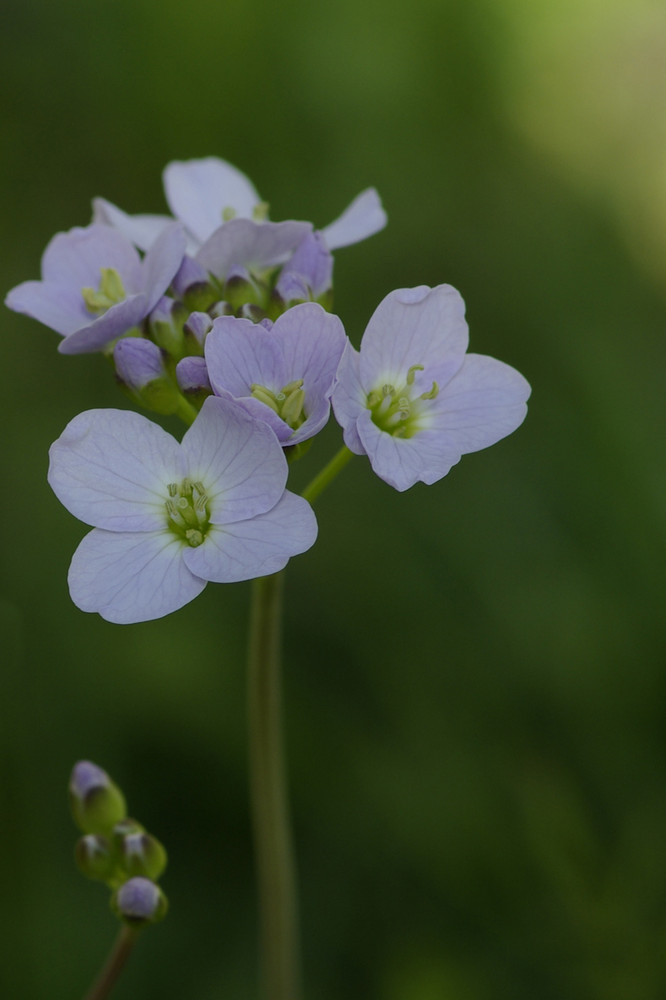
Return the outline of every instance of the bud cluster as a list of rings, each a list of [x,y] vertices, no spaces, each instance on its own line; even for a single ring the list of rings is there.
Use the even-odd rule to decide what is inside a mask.
[[[75,858],[79,869],[89,878],[103,882],[112,890],[111,907],[119,918],[134,925],[156,922],[166,915],[168,905],[167,900],[157,883],[167,864],[167,854],[162,844],[137,821],[128,817],[124,795],[104,770],[89,761],[80,761],[74,766],[69,785],[70,806],[75,823],[83,833],[75,847]]]

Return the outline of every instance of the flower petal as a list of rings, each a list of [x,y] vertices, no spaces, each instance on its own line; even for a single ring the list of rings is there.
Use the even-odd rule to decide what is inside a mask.
[[[464,302],[456,289],[448,285],[441,285],[431,289],[426,286],[395,290],[385,297],[372,315],[362,339],[360,371],[361,381],[366,388],[372,388],[382,381],[393,381],[404,377],[411,366],[437,364],[451,358],[462,358],[468,345],[468,328],[464,318]]]
[[[313,545],[317,535],[317,524],[312,507],[302,498],[286,490],[278,503],[264,514],[242,521],[210,528],[203,545],[184,550],[183,558],[189,569],[198,576],[213,582],[235,582],[275,573],[283,568],[290,557],[307,550]]]
[[[5,304],[12,310],[32,317],[63,336],[67,335],[90,323],[91,315],[86,309],[80,291],[51,282],[32,280],[22,283],[11,290],[6,297]]]
[[[365,454],[366,450],[356,430],[356,422],[363,412],[367,412],[367,394],[360,381],[360,354],[347,341],[337,372],[337,380],[331,400],[336,419],[343,429],[343,435],[346,446],[356,454]]]
[[[116,338],[126,333],[144,319],[149,310],[146,296],[140,292],[112,306],[98,318],[67,335],[58,345],[58,352],[65,354],[91,353],[103,350]]]
[[[119,231],[132,243],[141,250],[146,251],[151,247],[164,228],[174,221],[168,216],[143,214],[129,215],[105,199],[98,197],[93,200],[93,223],[99,223],[108,225]]]
[[[526,403],[531,391],[530,385],[518,371],[497,359],[483,355],[467,354],[461,368],[432,403],[432,433],[446,436],[451,445],[463,454],[473,452],[492,445],[514,431],[524,420],[527,410]]]
[[[185,236],[182,226],[178,223],[171,223],[161,232],[146,255],[142,263],[142,286],[148,301],[148,311],[152,310],[168,287],[181,266],[185,253]]]
[[[356,428],[365,451],[376,474],[399,491],[407,490],[418,481],[431,484],[442,478],[460,459],[460,454],[447,438],[435,433],[421,432],[408,439],[395,437],[381,430],[373,423],[370,411],[366,409],[357,421]]]
[[[183,438],[182,445],[187,462],[189,478],[204,483],[209,502],[210,519],[213,524],[225,524],[254,517],[270,509],[277,503],[285,487],[288,471],[286,460],[274,432],[265,424],[253,418],[236,401],[212,396],[206,399],[198,416]]]
[[[185,473],[180,445],[164,430],[141,415],[129,411],[98,409],[83,412],[73,419],[50,449],[49,483],[60,500],[69,511],[85,523],[109,530],[133,532],[156,530],[165,526],[165,501],[168,496],[168,483],[182,479]]]
[[[375,188],[368,188],[358,195],[339,217],[321,231],[327,246],[330,250],[354,244],[370,236],[384,228],[387,222],[387,217]]]
[[[232,267],[265,268],[281,262],[293,251],[312,228],[310,223],[294,221],[258,223],[246,218],[236,218],[220,226],[206,241],[196,256],[197,262],[221,281],[225,279]]]
[[[72,600],[83,611],[99,613],[107,621],[122,624],[129,624],[159,618],[177,610],[196,597],[205,587],[206,581],[192,574],[183,561],[184,543],[168,531],[129,533],[95,529],[82,539],[73,557],[67,577]]]
[[[83,228],[76,227],[65,233],[56,234],[48,244],[42,258],[42,277],[44,281],[56,282],[80,292],[83,287],[99,287],[101,267],[115,269],[121,277],[127,296],[140,291],[140,258],[135,248],[122,234],[108,226],[94,224]]]
[[[191,233],[202,243],[224,222],[224,209],[231,208],[236,216],[251,218],[255,207],[261,200],[255,188],[244,174],[227,162],[214,157],[184,161],[175,161],[168,164],[163,173],[163,178],[166,200],[173,214],[183,222]]]

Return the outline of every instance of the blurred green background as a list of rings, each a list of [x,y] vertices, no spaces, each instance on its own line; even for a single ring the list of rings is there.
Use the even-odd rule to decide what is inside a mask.
[[[356,344],[378,300],[395,287],[450,282],[467,300],[472,350],[497,356],[525,373],[534,388],[528,420],[516,434],[486,452],[468,456],[439,484],[396,494],[358,458],[319,504],[320,541],[289,568],[286,632],[286,709],[295,833],[299,853],[307,1000],[652,1000],[666,995],[666,776],[665,693],[666,371],[666,10],[648,0],[433,0],[356,2],[165,0],[4,0],[1,74],[3,286],[38,277],[40,254],[53,232],[88,223],[91,197],[101,195],[131,211],[164,211],[159,172],[167,161],[218,154],[248,173],[274,217],[330,222],[363,187],[376,185],[389,214],[385,232],[336,254],[336,308]],[[246,783],[244,636],[249,586],[209,586],[197,601],[163,621],[119,628],[77,611],[67,596],[66,566],[85,529],[61,507],[46,485],[47,449],[70,418],[86,407],[125,406],[101,357],[58,355],[56,334],[5,310],[3,469],[17,517],[3,522],[0,802],[0,994],[22,1000],[82,996],[116,933],[105,890],[78,876],[64,788],[73,762],[85,756],[105,767],[125,789],[131,809],[168,846],[171,864],[162,882],[172,904],[168,920],[143,939],[116,991],[120,999],[244,1000],[256,996],[256,919]],[[331,425],[296,474],[304,482],[338,446],[339,434]]]

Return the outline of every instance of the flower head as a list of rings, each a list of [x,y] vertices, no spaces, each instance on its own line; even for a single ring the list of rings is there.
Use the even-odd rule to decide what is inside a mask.
[[[42,280],[24,282],[10,291],[5,300],[10,309],[32,316],[63,336],[59,349],[62,353],[84,353],[102,350],[145,318],[162,296],[179,268],[184,255],[185,241],[181,226],[173,222],[163,229],[143,260],[132,245],[122,234],[107,226],[93,225],[58,234],[50,241],[42,257]]]
[[[491,357],[466,353],[468,338],[463,299],[452,286],[441,285],[431,289],[425,286],[393,291],[379,304],[365,331],[359,353],[348,344],[338,371],[338,383],[331,398],[335,414],[343,429],[345,442],[352,452],[367,455],[376,474],[401,492],[419,481],[430,484],[445,476],[464,454],[488,447],[516,429],[524,420],[530,385],[515,369]]]
[[[116,623],[132,623],[161,617],[185,605],[203,590],[207,582],[234,582],[272,573],[282,569],[290,557],[311,547],[318,531],[312,510],[303,499],[285,490],[288,465],[272,430],[253,419],[234,401],[209,397],[180,444],[165,431],[137,413],[115,410],[90,410],[74,418],[50,450],[49,482],[60,500],[74,515],[94,527],[74,553],[68,578],[71,597],[78,607]]]
[[[223,316],[215,320],[205,342],[205,356],[211,385],[215,394],[235,398],[256,418],[269,424],[283,445],[294,445],[315,435],[327,422],[330,411],[330,399],[336,372],[346,341],[341,320],[314,303],[304,303],[295,306],[280,316],[270,328],[244,319]]]

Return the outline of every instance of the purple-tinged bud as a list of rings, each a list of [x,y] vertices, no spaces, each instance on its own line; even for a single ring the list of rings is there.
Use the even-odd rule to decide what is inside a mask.
[[[191,313],[184,326],[184,332],[187,338],[195,341],[198,347],[202,349],[207,335],[211,330],[213,323],[211,316],[205,312],[196,311]]]
[[[166,915],[168,908],[168,902],[162,891],[155,883],[144,877],[135,877],[128,880],[113,893],[111,900],[111,906],[117,916],[129,924],[136,926],[159,921]]]
[[[163,295],[149,316],[149,329],[157,345],[162,348],[170,355],[176,358],[182,357],[184,349],[183,325],[188,313],[183,304]]]
[[[131,817],[125,817],[114,825],[112,832],[114,840],[119,847],[123,838],[129,835],[146,832],[143,825]]]
[[[75,860],[82,873],[89,878],[106,882],[112,884],[117,884],[121,880],[122,871],[119,867],[117,853],[113,850],[112,845],[107,837],[97,834],[88,834],[78,840],[75,846]]]
[[[165,366],[161,349],[151,341],[143,338],[124,338],[117,342],[113,354],[117,375],[120,382],[134,399],[148,409],[161,414],[172,414],[178,412],[182,404],[182,397]]]
[[[189,396],[202,393],[209,396],[212,392],[205,358],[198,356],[190,356],[181,360],[176,367],[176,379],[181,390]]]
[[[253,303],[246,303],[241,309],[239,314],[240,318],[245,318],[255,323],[266,322],[266,314],[264,309]]]
[[[243,267],[239,267],[230,271],[224,285],[224,296],[236,313],[246,304],[257,304],[258,291],[247,269]]]
[[[291,303],[311,300],[320,301],[332,288],[333,257],[319,232],[310,232],[301,242],[290,259],[283,268],[274,290],[285,303]]]
[[[80,761],[74,766],[69,785],[70,806],[75,823],[85,833],[105,834],[126,815],[126,806],[123,794],[104,771],[89,761]]]
[[[128,833],[122,840],[121,847],[121,856],[123,867],[129,876],[142,876],[155,880],[160,877],[167,865],[167,855],[163,846],[155,837],[145,832]]]
[[[139,392],[152,381],[163,378],[166,374],[162,352],[158,346],[150,340],[132,337],[119,340],[114,347],[113,356],[116,372],[119,379],[129,390]]]
[[[208,274],[200,264],[191,257],[185,256],[179,269],[172,282],[173,291],[185,304],[189,310],[206,310],[215,299],[216,295],[209,281]]]
[[[230,316],[234,315],[234,311],[230,303],[222,300],[214,303],[208,310],[209,314],[213,319],[222,316]]]

